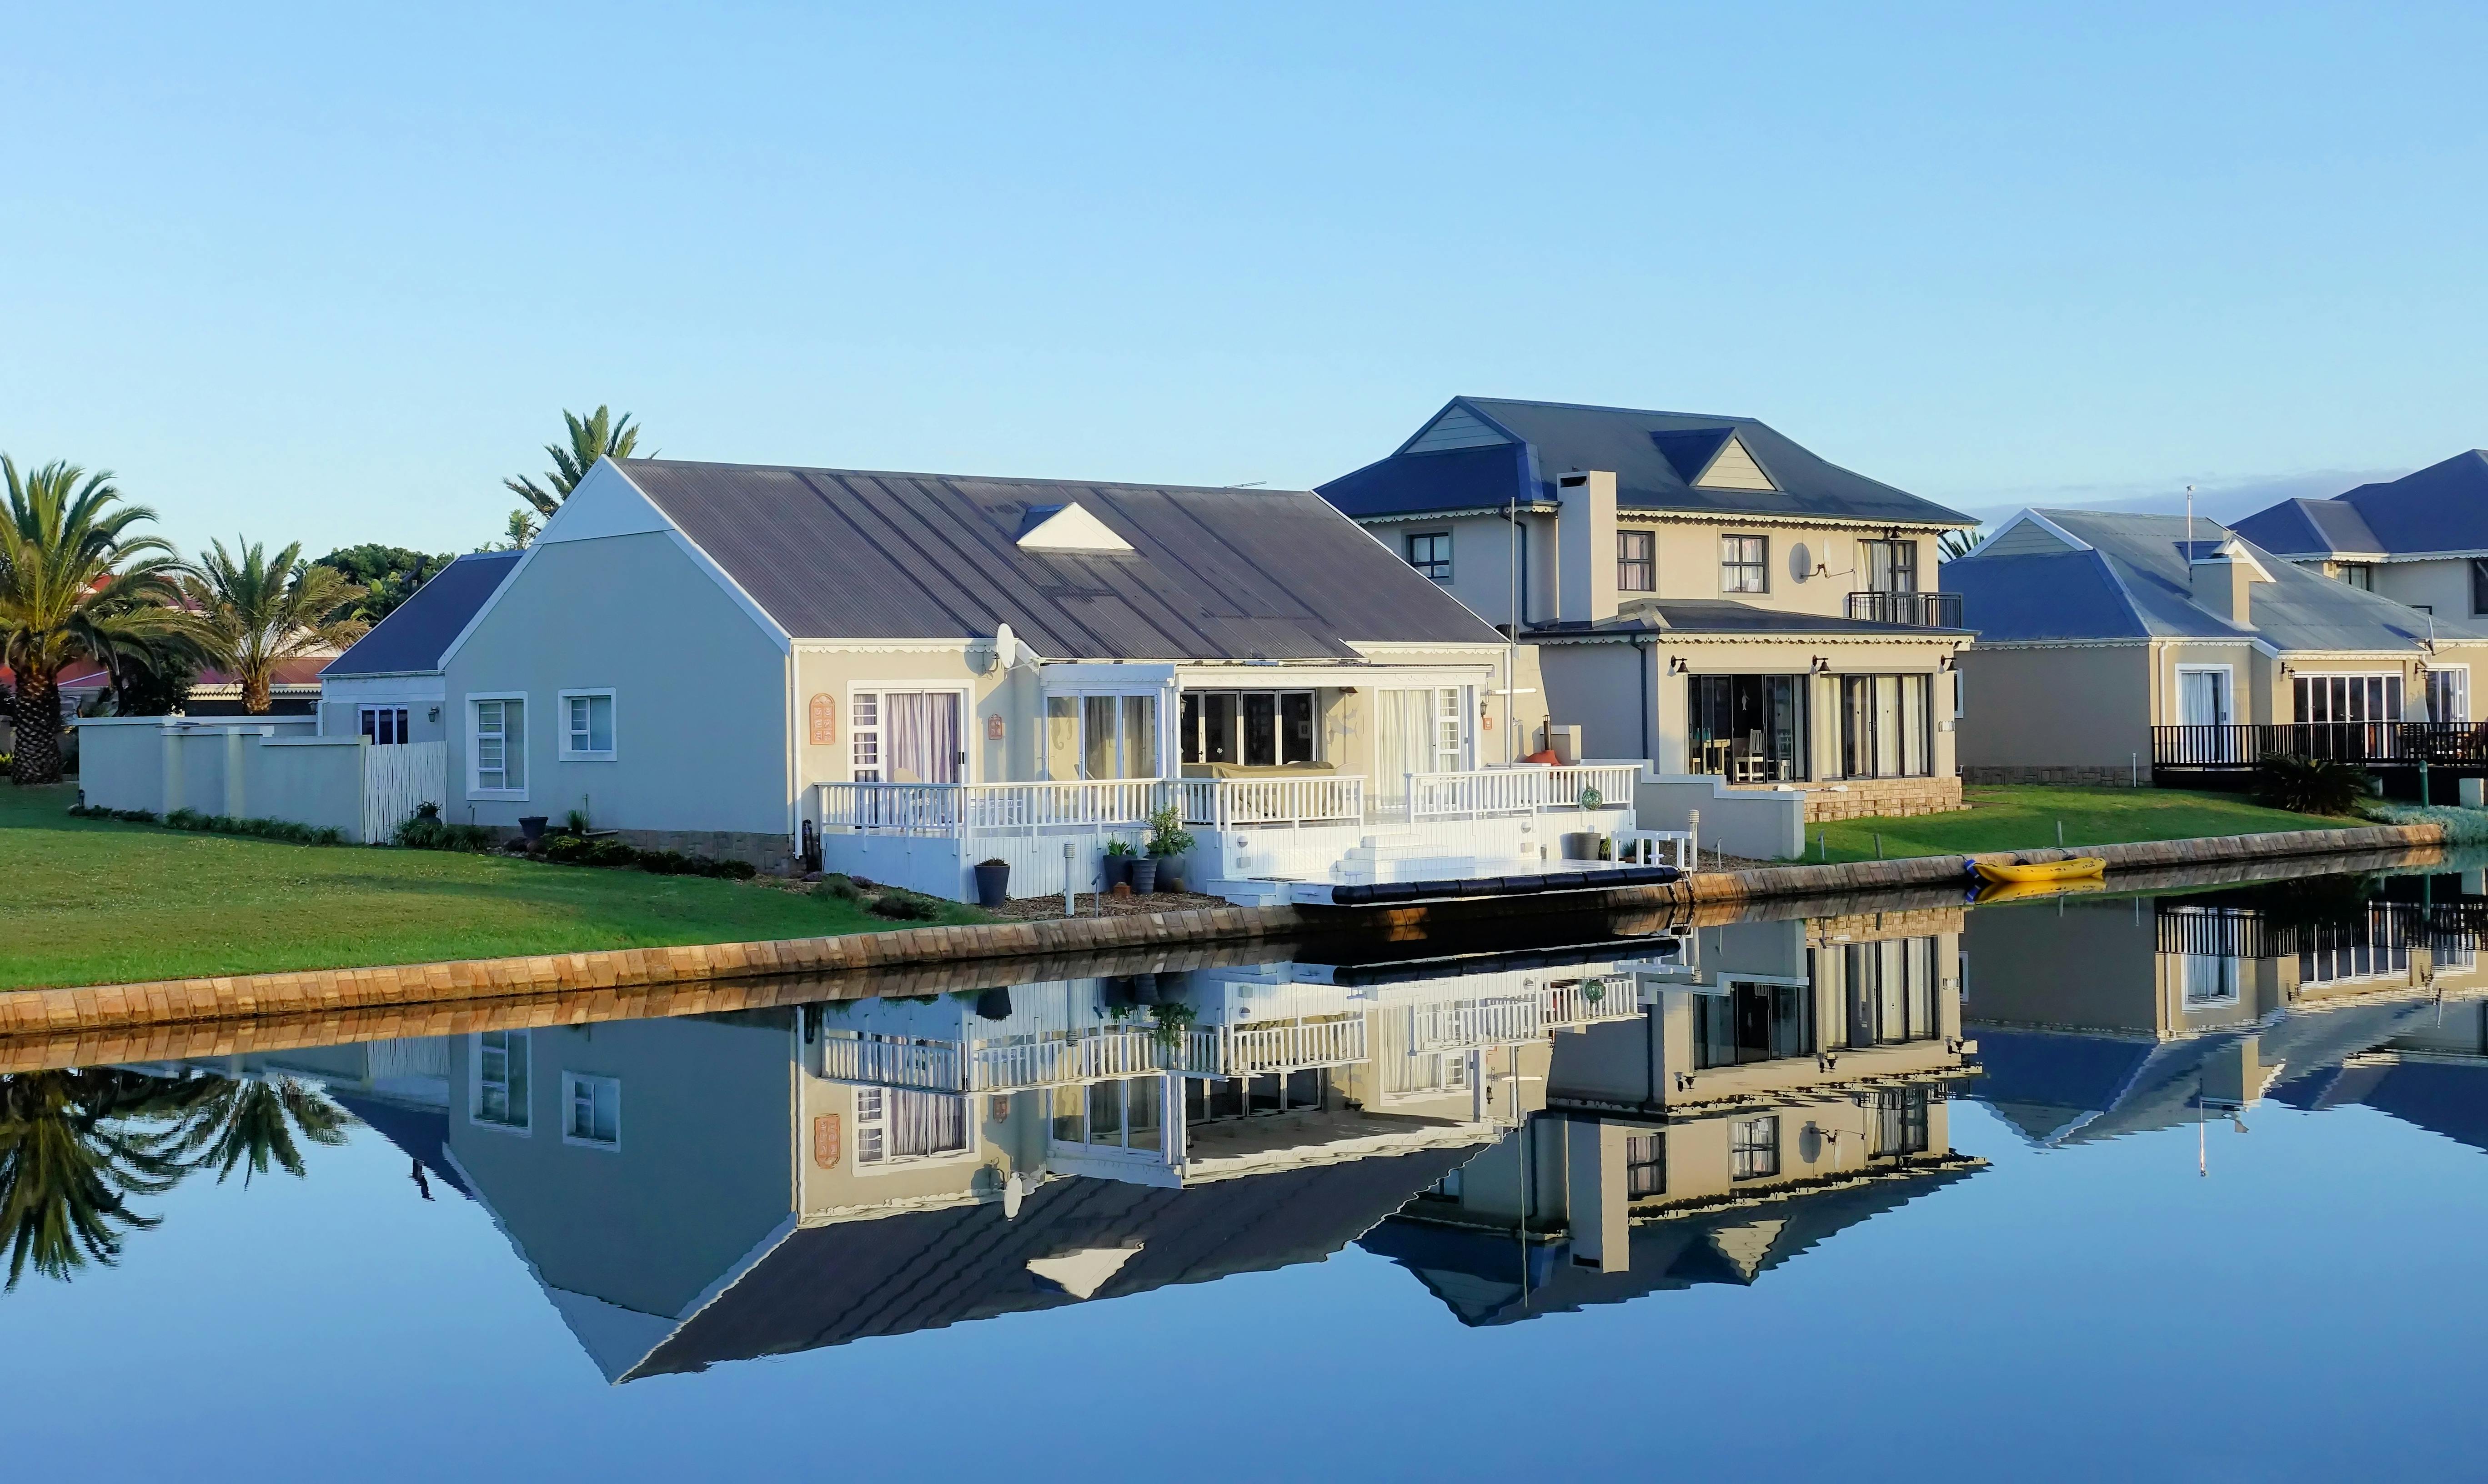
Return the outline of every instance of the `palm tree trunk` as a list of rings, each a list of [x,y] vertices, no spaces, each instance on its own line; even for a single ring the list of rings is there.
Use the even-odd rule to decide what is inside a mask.
[[[19,670],[12,700],[12,720],[15,735],[11,781],[18,786],[59,782],[62,772],[60,708],[57,671],[47,670]]]
[[[242,682],[242,701],[245,714],[253,715],[267,714],[271,710],[271,670],[258,669],[246,673]]]

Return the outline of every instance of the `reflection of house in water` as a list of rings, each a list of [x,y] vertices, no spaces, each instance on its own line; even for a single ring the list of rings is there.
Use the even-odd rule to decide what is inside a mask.
[[[1745,1283],[1838,1231],[1955,1180],[1981,1163],[1951,1153],[1945,1103],[1952,1081],[1970,1074],[1958,1011],[1959,910],[1701,929],[1682,961],[1638,975],[1652,1013],[1554,1039],[1543,1109],[1359,1243],[1402,1264],[1468,1324],[1492,1324],[1707,1282]]]
[[[804,1349],[1316,1259],[1340,1247],[1456,1168],[1544,1097],[1550,1037],[1643,1016],[1636,979],[1608,963],[1532,954],[1430,966],[1352,968],[1296,964],[1048,983],[910,1000],[845,1001],[749,1015],[486,1032],[468,1039],[449,1070],[449,1158],[517,1246],[591,1356],[611,1379],[695,1368],[728,1358]]]
[[[1971,912],[1965,941],[1972,979],[1965,1015],[1977,1033],[1987,1073],[1975,1090],[2035,1143],[2062,1145],[2116,1136],[2238,1109],[2268,1096],[2315,1106],[2343,1071],[2452,1020],[2476,1024],[2476,1006],[2444,1001],[2487,991],[2476,954],[2484,901],[2454,876],[2388,880],[2379,892],[2359,878],[2320,878],[2167,898],[2080,899]],[[2347,1089],[2336,1101],[2367,1101]]]
[[[449,1133],[448,1101],[449,1073],[458,1039],[449,1037],[421,1037],[316,1047],[132,1067],[170,1076],[199,1070],[235,1078],[292,1078],[319,1084],[332,1100],[410,1155],[415,1176],[427,1192],[435,1181],[464,1191],[463,1184],[444,1155]]]

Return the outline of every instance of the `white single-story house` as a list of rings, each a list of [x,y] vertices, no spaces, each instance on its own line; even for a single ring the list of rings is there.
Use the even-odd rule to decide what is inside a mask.
[[[1534,649],[1510,642],[1315,494],[635,460],[594,467],[442,656],[451,819],[502,827],[577,814],[636,843],[736,855],[778,870],[798,860],[961,898],[980,859],[1007,860],[1014,895],[1091,887],[1110,841],[1142,842],[1151,812],[1173,806],[1198,845],[1176,873],[1242,900],[1281,897],[1296,886],[1519,874],[1562,861],[1561,837],[1628,828],[1635,768],[1499,768],[1511,727],[1530,736],[1545,723]]]

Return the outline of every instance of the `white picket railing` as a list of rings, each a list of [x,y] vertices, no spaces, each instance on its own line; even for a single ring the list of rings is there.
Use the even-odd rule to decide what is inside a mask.
[[[1228,1076],[1243,1076],[1359,1063],[1368,1058],[1367,1017],[1361,1013],[1338,1019],[1220,1027],[1220,1074]]]
[[[364,746],[363,750],[363,831],[365,843],[380,844],[391,842],[398,826],[416,812],[419,805],[428,802],[438,806],[446,803],[446,744],[442,742]]]
[[[1411,774],[1405,785],[1411,820],[1471,818],[1579,810],[1589,791],[1596,790],[1602,806],[1630,805],[1641,763],[1528,767]]]
[[[1032,834],[1052,829],[1124,826],[1145,823],[1163,796],[1163,780],[1153,778],[971,784],[817,783],[815,821],[824,831],[866,831],[937,836],[1024,832]]]
[[[1177,781],[1184,823],[1217,828],[1244,826],[1287,825],[1363,821],[1365,817],[1365,779],[1360,775],[1330,775],[1231,779],[1185,779]]]
[[[821,1041],[821,1076],[826,1079],[950,1092],[970,1091],[961,1079],[962,1068],[959,1045],[949,1042],[830,1032]]]
[[[1549,1028],[1586,1025],[1637,1017],[1643,1010],[1637,980],[1630,972],[1546,986],[1544,993],[1544,1022]]]
[[[1412,1053],[1465,1050],[1533,1040],[1543,1033],[1546,1004],[1541,995],[1532,994],[1446,1002],[1422,1003],[1408,1007],[1410,1022],[1407,1044]]]

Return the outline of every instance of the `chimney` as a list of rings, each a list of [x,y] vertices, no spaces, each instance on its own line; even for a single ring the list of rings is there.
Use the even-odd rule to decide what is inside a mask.
[[[1574,471],[1558,477],[1560,578],[1558,619],[1592,622],[1614,617],[1617,611],[1617,554],[1616,474],[1611,471]]]
[[[2250,584],[2257,579],[2255,565],[2232,543],[2223,541],[2216,548],[2195,557],[2188,564],[2191,598],[2198,604],[2244,627],[2250,627]]]

